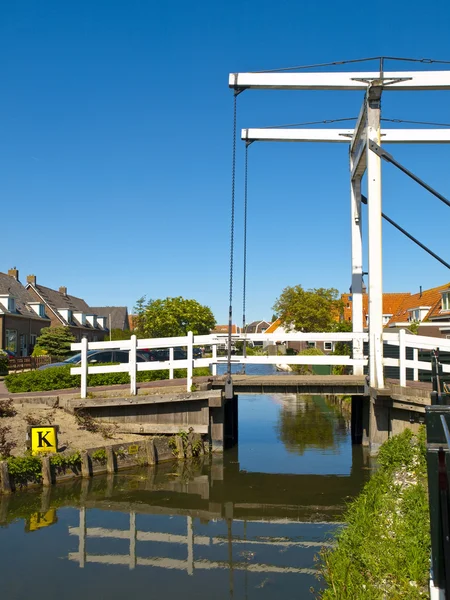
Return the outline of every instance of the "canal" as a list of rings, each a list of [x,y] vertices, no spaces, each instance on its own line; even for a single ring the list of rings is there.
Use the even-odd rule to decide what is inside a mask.
[[[11,600],[34,598],[75,600],[151,598],[164,600],[281,598],[286,599],[315,598],[322,583],[317,578],[317,554],[321,546],[332,544],[333,536],[340,527],[346,502],[357,494],[370,474],[370,465],[362,447],[351,445],[349,418],[334,401],[318,396],[310,397],[290,395],[241,395],[239,399],[239,444],[222,455],[207,456],[191,461],[183,461],[55,486],[51,489],[20,492],[10,497],[0,497],[0,548],[2,597]]]

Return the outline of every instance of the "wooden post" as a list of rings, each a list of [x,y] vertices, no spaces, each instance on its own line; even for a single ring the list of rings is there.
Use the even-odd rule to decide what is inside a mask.
[[[131,343],[129,355],[129,364],[130,386],[130,395],[136,395],[137,391],[137,362],[136,355],[137,343],[137,339],[136,335],[132,335],[130,341]]]
[[[116,463],[113,447],[109,446],[105,448],[106,452],[107,462],[106,467],[107,473],[115,473],[115,461]]]
[[[147,459],[147,463],[150,467],[151,466],[156,464],[156,453],[153,438],[145,442],[145,447]]]
[[[10,494],[12,490],[11,491],[11,486],[9,476],[8,465],[6,461],[0,461],[0,489],[3,494]]]
[[[87,451],[85,450],[81,452],[81,473],[83,478],[87,478],[91,477],[92,473],[91,466],[91,460],[89,455]]]
[[[83,337],[81,341],[81,363],[80,365],[82,370],[81,373],[81,398],[83,399],[87,398],[87,385],[88,365],[87,361],[88,341],[86,337]]]
[[[185,456],[184,448],[183,443],[181,436],[177,435],[175,437],[176,449],[178,454],[178,458],[184,458]]]
[[[44,486],[51,486],[52,484],[52,479],[51,468],[50,459],[48,456],[44,456],[41,461],[42,463],[42,482]]]

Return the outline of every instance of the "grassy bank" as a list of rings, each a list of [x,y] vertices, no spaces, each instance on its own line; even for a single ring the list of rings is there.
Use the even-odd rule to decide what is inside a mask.
[[[426,474],[425,431],[415,437],[409,429],[401,434],[392,438],[381,447],[379,457],[380,466],[360,495],[349,507],[344,519],[347,525],[338,536],[337,548],[321,552],[322,574],[328,587],[320,596],[323,600],[354,600],[411,599],[428,597],[428,584],[430,549],[429,519]]]

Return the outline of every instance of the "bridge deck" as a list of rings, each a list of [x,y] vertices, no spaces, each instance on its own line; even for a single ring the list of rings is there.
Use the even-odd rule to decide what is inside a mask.
[[[342,395],[362,395],[364,392],[365,376],[343,375],[345,376],[327,375],[277,375],[269,376],[247,375],[233,375],[233,385],[236,393],[292,393],[308,395],[319,395],[323,394]],[[224,387],[225,377],[215,377],[212,385],[213,389],[219,389]]]

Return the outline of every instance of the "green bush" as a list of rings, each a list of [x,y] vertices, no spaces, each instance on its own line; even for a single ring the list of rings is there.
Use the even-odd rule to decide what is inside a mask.
[[[45,391],[74,388],[79,388],[81,383],[81,375],[70,375],[70,366],[62,366],[39,370],[20,373],[14,373],[5,377],[5,383],[10,393],[21,393],[37,391]],[[103,386],[108,386],[120,384],[130,384],[129,373],[97,373],[88,375],[88,386],[92,387]],[[161,370],[159,371],[138,371],[137,376],[137,382],[157,381],[169,378],[169,370]],[[206,376],[210,374],[208,367],[194,369],[194,376]],[[186,369],[174,369],[174,378],[182,378],[186,377]]]
[[[312,373],[312,366],[303,364],[293,364],[291,366],[293,371],[301,375],[306,375]],[[313,356],[324,355],[324,352],[318,348],[314,347],[310,347],[303,350],[298,353],[299,356]]]
[[[4,351],[0,349],[0,375],[7,375],[8,373],[8,360],[9,362],[8,355]]]

